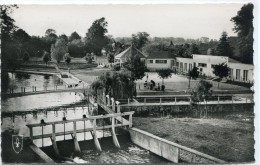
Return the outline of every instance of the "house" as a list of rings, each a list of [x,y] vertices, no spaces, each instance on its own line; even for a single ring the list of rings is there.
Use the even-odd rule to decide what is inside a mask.
[[[170,68],[171,70],[173,66],[175,66],[176,59],[175,59],[174,55],[171,54],[167,51],[156,51],[149,53],[149,56],[147,58],[146,62],[147,68],[151,71],[155,71],[161,69],[165,69]]]
[[[114,61],[115,63],[119,63],[121,65],[126,62],[127,62],[127,59],[133,54],[138,55],[140,57],[141,61],[145,61],[146,60],[146,56],[140,51],[132,46],[130,46],[130,47],[120,53],[115,56]]]
[[[213,72],[213,67],[214,65],[223,64],[221,63],[227,64],[230,69],[230,74],[228,78],[229,79],[235,81],[251,83],[253,82],[253,69],[254,69],[253,65],[249,64],[244,64],[231,58],[224,56],[204,55],[194,54],[193,53],[192,58],[186,58],[176,57],[176,66],[173,66],[173,68],[176,68],[177,72],[184,74],[186,73],[194,67],[198,67],[200,73],[205,75],[209,77],[215,77],[214,73]]]

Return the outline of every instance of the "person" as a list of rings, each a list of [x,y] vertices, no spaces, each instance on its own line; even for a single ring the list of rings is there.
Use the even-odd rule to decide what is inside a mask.
[[[152,79],[151,82],[150,80],[151,84],[150,87],[151,85],[151,91],[155,85],[155,83]]]
[[[160,92],[160,84],[158,82],[158,88],[157,88]]]

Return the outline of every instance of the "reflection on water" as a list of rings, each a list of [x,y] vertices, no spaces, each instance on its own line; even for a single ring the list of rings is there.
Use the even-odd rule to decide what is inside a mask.
[[[41,109],[46,108],[63,105],[75,103],[81,101],[83,96],[79,93],[71,92],[64,92],[62,93],[55,93],[43,94],[31,95],[20,97],[9,98],[4,100],[2,100],[2,104],[1,111],[4,112],[24,111],[27,111],[35,109]]]
[[[36,87],[36,90],[39,91],[46,89],[54,89],[55,86],[61,86],[64,84],[63,83],[57,76],[43,75],[30,74],[22,73],[8,73],[7,75],[3,75],[2,78],[2,85],[1,83],[3,93],[8,93],[10,89],[13,89],[14,94],[15,93],[17,93],[21,92],[21,87],[25,87],[26,88],[26,92],[31,91],[33,91],[33,86]]]

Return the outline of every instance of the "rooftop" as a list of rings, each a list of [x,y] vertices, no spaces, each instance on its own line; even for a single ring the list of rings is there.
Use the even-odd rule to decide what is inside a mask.
[[[168,51],[155,51],[148,54],[150,55],[146,58],[151,59],[173,59],[174,57],[174,55],[169,53]]]

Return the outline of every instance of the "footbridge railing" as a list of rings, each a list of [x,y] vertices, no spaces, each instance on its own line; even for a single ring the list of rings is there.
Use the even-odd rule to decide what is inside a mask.
[[[43,138],[51,138],[54,149],[56,155],[59,155],[59,152],[56,141],[56,136],[64,136],[64,141],[65,139],[65,135],[71,135],[74,141],[75,150],[76,152],[80,152],[80,147],[77,138],[77,133],[84,133],[84,138],[86,132],[90,132],[92,136],[95,143],[96,148],[100,151],[102,150],[97,136],[97,132],[95,131],[99,130],[110,129],[111,135],[112,135],[115,146],[119,148],[120,146],[115,133],[115,128],[118,127],[123,127],[127,126],[132,127],[132,116],[134,113],[132,110],[131,112],[119,113],[109,114],[105,115],[91,116],[87,117],[86,115],[83,115],[83,118],[77,119],[75,119],[67,120],[64,116],[63,120],[59,121],[48,122],[44,122],[44,120],[41,120],[41,123],[27,124],[26,126],[29,128],[30,132],[30,137],[28,137],[32,140],[37,139],[42,139],[42,143],[43,142]],[[110,119],[111,123],[111,124],[100,126],[97,125],[97,120],[100,119]],[[42,131],[41,135],[34,135],[34,128],[36,127],[41,127]],[[73,130],[65,130],[65,124],[68,123],[73,123]],[[43,128],[51,125],[52,127],[52,133],[44,133],[44,129]],[[63,125],[65,131],[61,132],[56,132],[56,126],[59,125]],[[92,121],[92,126],[88,127],[87,128],[85,123],[88,120]],[[79,123],[84,124],[84,128],[82,129],[76,128]],[[129,116],[129,120],[127,120],[122,117],[125,116]],[[120,119],[124,119],[125,120],[117,120],[118,116]]]

